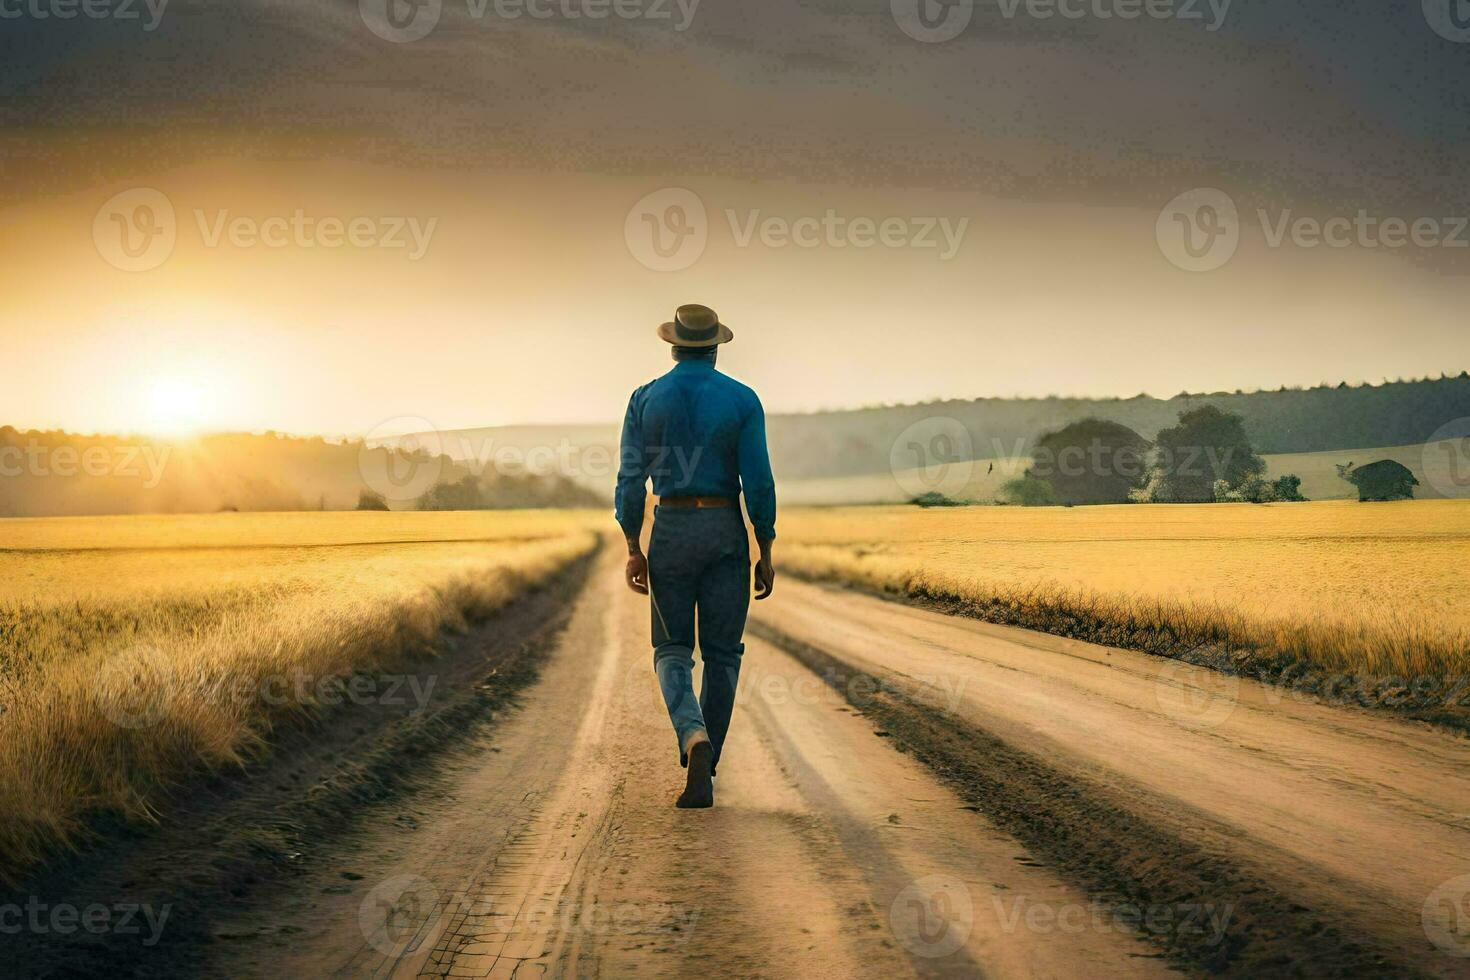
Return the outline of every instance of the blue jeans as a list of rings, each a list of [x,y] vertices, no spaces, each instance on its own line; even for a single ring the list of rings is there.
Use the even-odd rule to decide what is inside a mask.
[[[751,595],[751,567],[747,533],[739,505],[720,508],[656,508],[648,556],[655,672],[678,740],[681,766],[687,764],[683,749],[690,735],[700,730],[707,731],[717,765],[730,722],[744,647],[742,637]],[[697,639],[703,662],[703,679],[697,701],[692,688],[693,654]]]

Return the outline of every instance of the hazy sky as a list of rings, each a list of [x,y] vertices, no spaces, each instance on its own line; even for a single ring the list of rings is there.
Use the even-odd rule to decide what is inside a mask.
[[[651,330],[680,302],[715,305],[738,335],[721,363],[759,388],[771,412],[981,395],[1168,393],[1456,372],[1470,364],[1470,192],[1470,36],[1425,3],[1152,0],[1157,17],[1125,18],[1142,0],[1026,0],[980,3],[849,2],[621,0],[422,0],[393,25],[366,2],[179,1],[130,4],[138,18],[55,18],[54,0],[0,0],[0,332],[8,354],[0,423],[92,430],[202,425],[350,433],[407,415],[442,426],[617,419],[630,389],[667,364]]]

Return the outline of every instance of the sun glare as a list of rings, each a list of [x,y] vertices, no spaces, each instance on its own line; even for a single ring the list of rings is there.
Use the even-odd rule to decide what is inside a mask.
[[[205,427],[211,404],[201,384],[189,379],[174,377],[153,378],[147,389],[144,410],[144,423],[149,434],[174,437],[195,434]]]

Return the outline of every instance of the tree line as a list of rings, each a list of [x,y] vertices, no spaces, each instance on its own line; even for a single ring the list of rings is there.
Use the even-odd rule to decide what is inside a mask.
[[[1244,501],[1257,503],[1303,500],[1298,476],[1286,474],[1272,481],[1265,480],[1266,463],[1252,445],[1240,416],[1209,405],[1181,412],[1175,425],[1161,429],[1153,443],[1122,423],[1089,417],[1040,436],[1035,445],[1030,468],[1002,488],[1002,502],[1028,506],[1140,502],[1181,503]]]
[[[890,468],[889,451],[906,428],[927,418],[952,418],[973,436],[973,457],[979,459],[1026,455],[1037,433],[1053,431],[1088,418],[1106,418],[1136,432],[1155,433],[1174,425],[1180,414],[1209,405],[1239,418],[1251,445],[1262,455],[1398,446],[1425,442],[1449,420],[1470,417],[1470,375],[1462,371],[1458,376],[1353,386],[1345,383],[1305,389],[1285,388],[1276,391],[1180,393],[1167,400],[1144,395],[1123,399],[1035,398],[987,398],[796,415],[772,415],[768,424],[773,466],[781,478],[792,479],[877,473]]]

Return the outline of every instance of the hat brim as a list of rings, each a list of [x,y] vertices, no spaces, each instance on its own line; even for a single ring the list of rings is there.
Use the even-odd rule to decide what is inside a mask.
[[[730,328],[721,323],[717,334],[709,340],[695,342],[679,338],[675,332],[675,323],[671,321],[661,324],[657,329],[657,336],[665,342],[675,346],[700,348],[714,346],[731,341],[734,335]]]

